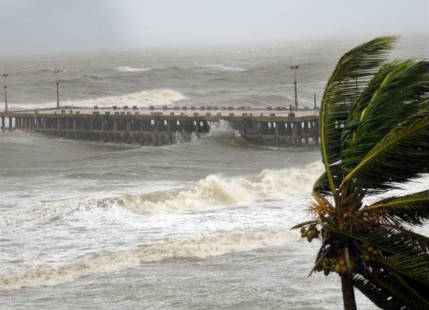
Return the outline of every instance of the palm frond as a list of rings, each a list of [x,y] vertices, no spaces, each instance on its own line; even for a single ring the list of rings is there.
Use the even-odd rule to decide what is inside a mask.
[[[353,285],[358,289],[369,299],[377,306],[382,309],[391,310],[398,309],[405,310],[409,310],[414,309],[413,305],[410,306],[408,305],[404,307],[404,302],[409,303],[409,296],[405,294],[402,290],[398,288],[394,289],[391,284],[390,285],[390,289],[386,289],[386,285],[381,285],[373,280],[371,282],[371,278],[364,274],[355,274],[353,278]],[[388,282],[392,283],[391,281]]]
[[[406,310],[427,310],[429,306],[428,300],[425,297],[424,287],[418,285],[413,287],[402,279],[396,275],[389,272],[382,271],[378,271],[373,274],[360,273],[353,276],[353,285],[357,288],[368,298],[375,304],[382,309],[391,310],[395,309]]]
[[[406,231],[398,231],[393,228],[388,229],[379,227],[381,228],[374,228],[366,233],[337,231],[338,233],[373,246],[381,250],[386,254],[375,259],[376,262],[404,275],[409,278],[427,285],[429,290],[429,239],[423,240],[419,240],[415,239],[413,234],[410,234]]]
[[[364,208],[358,212],[375,219],[377,222],[377,218],[381,220],[381,223],[384,220],[390,223],[395,224],[403,222],[416,225],[421,225],[425,220],[429,219],[429,190],[399,197],[392,197],[384,199]]]
[[[343,231],[331,229],[336,233],[369,245],[380,251],[384,254],[377,255],[372,258],[370,262],[372,267],[369,274],[375,279],[382,282],[374,283],[387,289],[392,279],[383,284],[383,276],[387,273],[393,275],[399,282],[398,287],[406,288],[410,293],[423,300],[422,293],[429,289],[429,238],[404,229],[405,228],[398,229],[394,227],[388,228],[380,226],[378,227],[373,227],[365,232]],[[388,290],[392,294],[396,294],[395,290]],[[365,275],[366,271],[362,270],[359,272]],[[381,270],[383,274],[376,274]]]
[[[346,158],[345,167],[353,167],[353,160],[357,162],[387,133],[399,122],[420,109],[419,102],[426,98],[429,91],[429,65],[427,61],[421,61],[417,62],[410,60],[405,61],[394,61],[384,65],[369,83],[367,87],[362,93],[353,107],[342,134],[342,159]]]
[[[377,262],[384,266],[386,266],[395,271],[409,278],[427,285],[429,290],[429,254],[425,253],[416,253],[413,255],[409,253],[400,253],[383,258],[376,259]]]
[[[356,105],[364,109],[356,109],[347,121],[343,132],[342,141],[342,167],[347,173],[358,164],[362,159],[375,145],[379,141],[399,123],[409,118],[423,110],[427,111],[427,100],[429,93],[429,63],[425,61],[416,62],[410,60],[401,62],[396,61],[383,67],[370,83],[368,88],[375,88],[375,84],[379,84],[379,88],[375,90],[369,101],[365,104],[359,100]],[[383,75],[384,79],[380,81]]]
[[[417,255],[421,253],[429,253],[429,238],[420,234],[413,232],[402,227],[389,227],[381,226],[373,227],[364,231],[345,231],[339,230],[331,226],[327,227],[335,233],[358,241],[362,243],[366,243],[374,247],[383,251],[389,255],[392,255],[404,253],[408,253],[411,255]]]
[[[320,112],[320,128],[321,148],[322,156],[326,171],[327,177],[333,196],[336,197],[337,186],[334,182],[331,165],[335,163],[340,159],[341,149],[341,134],[344,124],[348,117],[351,108],[369,79],[377,72],[378,68],[386,59],[386,54],[392,47],[396,37],[381,37],[368,42],[353,49],[344,55],[339,61],[326,86],[322,101]]]
[[[385,79],[388,74],[393,70],[398,61],[393,61],[384,65],[383,65],[374,77],[370,81],[367,86],[362,92],[360,96],[352,107],[348,118],[343,129],[342,134],[341,140],[342,144],[341,146],[343,150],[347,149],[353,142],[359,123],[361,119],[362,113],[367,106],[374,94],[379,88]]]
[[[393,188],[392,182],[404,182],[423,173],[428,171],[429,135],[429,119],[426,111],[421,111],[421,113],[397,126],[372,148],[365,156],[343,179],[341,186],[351,180],[367,189],[372,189],[376,190],[380,189]]]

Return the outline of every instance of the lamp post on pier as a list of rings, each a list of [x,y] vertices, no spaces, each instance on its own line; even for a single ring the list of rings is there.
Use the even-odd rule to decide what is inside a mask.
[[[58,79],[56,81],[56,95],[57,99],[56,108],[59,109],[60,107],[60,98],[59,89],[59,85],[61,81],[62,80]],[[60,74],[60,70],[56,70],[53,72],[57,75],[59,72]]]
[[[7,113],[8,113],[8,109],[7,96],[7,81],[8,73],[5,73],[1,75],[4,77],[4,105],[5,103],[4,112]]]
[[[317,104],[316,93],[314,93],[314,108],[313,106],[314,110],[317,110]]]
[[[299,65],[293,65],[295,66],[290,66],[290,69],[294,70],[294,93],[295,105],[295,109],[298,110],[298,101],[297,84],[297,70],[299,67]]]

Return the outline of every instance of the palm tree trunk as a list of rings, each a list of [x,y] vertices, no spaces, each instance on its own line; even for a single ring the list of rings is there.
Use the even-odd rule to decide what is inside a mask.
[[[353,286],[352,281],[351,275],[347,274],[342,274],[341,277],[342,290],[343,296],[344,310],[355,310],[357,309]]]

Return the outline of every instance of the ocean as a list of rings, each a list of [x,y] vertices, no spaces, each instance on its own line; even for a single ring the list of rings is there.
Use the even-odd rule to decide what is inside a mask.
[[[315,147],[279,148],[249,145],[225,122],[205,136],[190,142],[157,147],[70,140],[17,131],[0,133],[0,309],[330,309],[341,308],[342,302],[339,278],[317,274],[308,278],[319,244],[306,242],[290,227],[308,218],[307,208],[311,203],[312,184],[323,171],[319,149]],[[151,105],[177,105],[288,106],[293,103],[293,72],[289,67],[298,63],[298,90],[300,106],[313,107],[313,93],[320,99],[325,84],[339,57],[363,40],[336,40],[311,42],[270,43],[242,46],[103,52],[81,54],[0,56],[0,71],[9,73],[8,86],[9,109],[55,106],[55,80],[60,79],[61,104],[74,106]],[[393,56],[404,58],[427,58],[429,48],[426,38],[403,38]],[[359,309],[376,309],[365,297],[357,293]],[[405,186],[408,191],[425,187],[427,178]]]

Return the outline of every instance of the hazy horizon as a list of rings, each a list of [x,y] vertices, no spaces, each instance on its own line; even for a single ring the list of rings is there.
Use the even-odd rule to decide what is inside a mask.
[[[46,55],[62,53],[139,50],[176,49],[210,46],[231,46],[261,44],[265,43],[308,42],[339,38],[347,38],[364,41],[380,35],[397,35],[407,37],[427,35],[428,25],[428,3],[424,0],[415,0],[411,4],[398,0],[382,0],[372,1],[366,0],[356,3],[337,0],[320,1],[308,0],[299,2],[272,0],[264,2],[239,0],[232,3],[225,0],[214,2],[192,0],[183,3],[177,0],[163,1],[145,1],[127,0],[119,2],[111,0],[78,1],[50,0],[2,0],[0,4],[0,18],[3,27],[0,27],[0,34],[3,39],[0,51],[1,56],[26,55]]]

